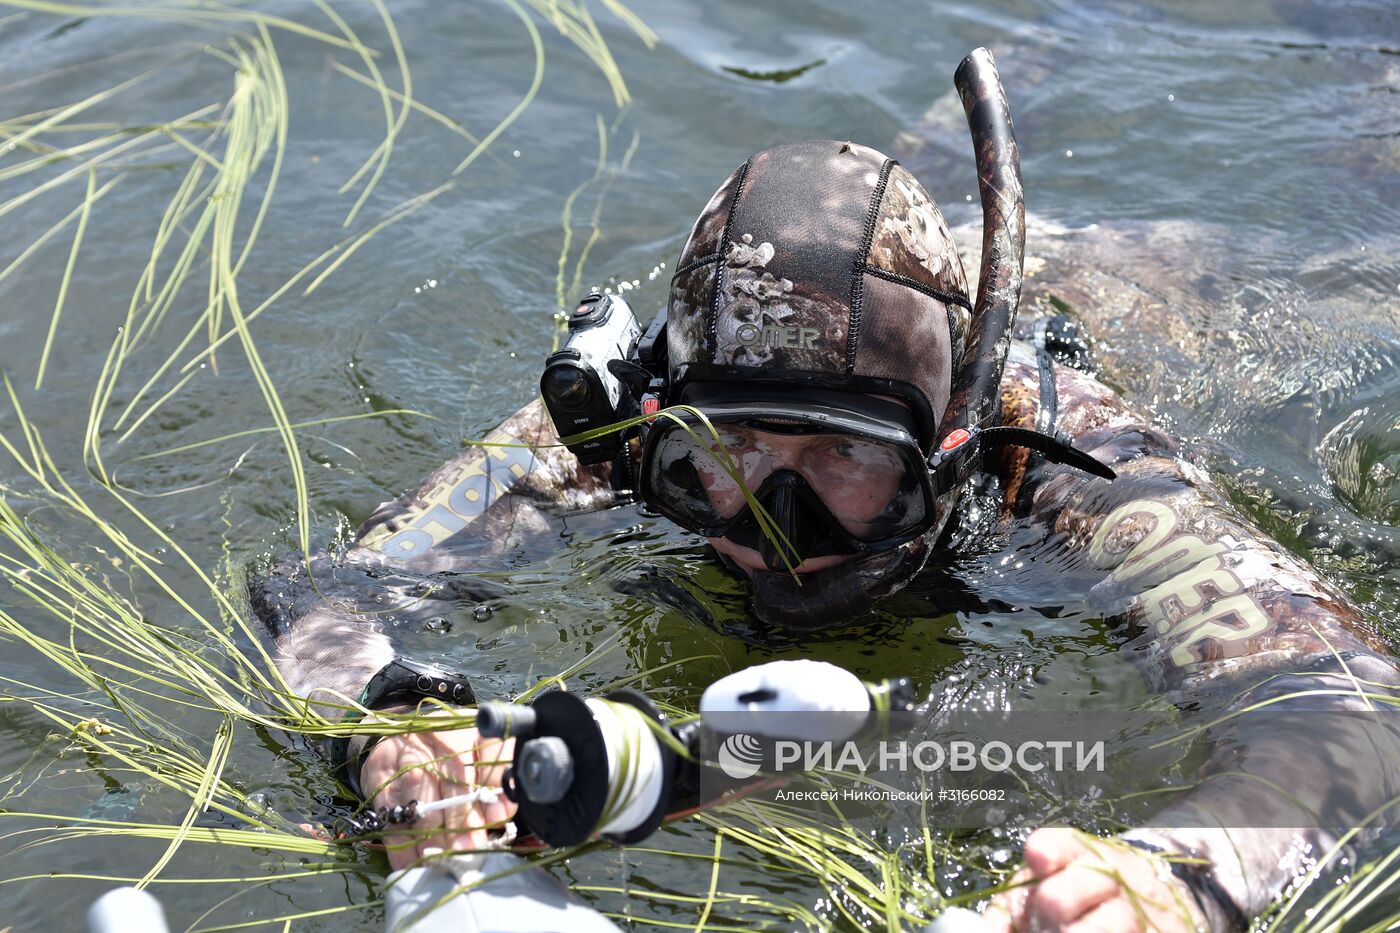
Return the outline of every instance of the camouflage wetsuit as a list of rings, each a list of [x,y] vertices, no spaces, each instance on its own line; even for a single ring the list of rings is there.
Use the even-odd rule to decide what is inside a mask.
[[[1171,438],[1153,428],[1094,377],[1056,364],[1049,379],[1030,344],[1016,340],[1006,363],[1001,388],[1003,423],[1046,429],[1048,402],[1055,408],[1055,428],[1119,473],[1111,484],[1014,448],[987,465],[1000,478],[1002,539],[1019,557],[1044,563],[1061,604],[1079,594],[1087,607],[1107,620],[1124,653],[1150,684],[1179,705],[1237,710],[1272,700],[1275,710],[1365,710],[1372,705],[1361,693],[1387,694],[1400,686],[1400,672],[1371,623],[1307,565],[1245,522]],[[1252,729],[1247,718],[1213,733],[1213,755],[1203,771],[1213,777],[1147,827],[1128,834],[1147,845],[1207,859],[1216,898],[1207,898],[1212,928],[1226,929],[1264,910],[1290,880],[1326,853],[1344,827],[1358,825],[1400,792],[1400,767],[1373,733],[1308,735],[1304,726],[1284,734]],[[608,466],[584,468],[555,441],[554,428],[536,401],[509,418],[488,439],[528,447],[470,447],[434,472],[418,489],[380,507],[364,524],[332,573],[369,576],[378,595],[397,594],[401,606],[410,607],[434,586],[437,598],[490,596],[489,585],[459,575],[555,531],[558,512],[600,508],[618,502]],[[393,657],[393,646],[381,623],[354,615],[353,599],[323,601],[297,582],[306,572],[293,561],[281,576],[254,581],[253,598],[277,640],[279,664],[289,683],[304,696],[355,697],[371,675]],[[1301,763],[1297,751],[1330,742],[1346,768],[1319,768],[1316,755]],[[1101,272],[1097,297],[1129,302],[1125,281]],[[1028,270],[1043,270],[1033,229]],[[1028,274],[1026,307],[1037,303],[1037,278]],[[957,554],[935,554],[930,565],[949,564]],[[322,557],[311,566],[329,571],[331,563]],[[1054,280],[1054,256],[1043,280]],[[1260,793],[1265,786],[1289,793]]]

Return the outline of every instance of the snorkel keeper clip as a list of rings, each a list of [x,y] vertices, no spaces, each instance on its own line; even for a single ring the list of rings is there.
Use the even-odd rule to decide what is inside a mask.
[[[1014,445],[1040,452],[1051,462],[1067,465],[1109,481],[1116,478],[1116,472],[1098,460],[1072,446],[1067,434],[1052,435],[1024,428],[1005,426],[985,428],[974,426],[970,428],[957,428],[947,435],[928,459],[928,467],[933,476],[936,493],[940,496],[959,487],[980,468],[981,455],[988,446]]]

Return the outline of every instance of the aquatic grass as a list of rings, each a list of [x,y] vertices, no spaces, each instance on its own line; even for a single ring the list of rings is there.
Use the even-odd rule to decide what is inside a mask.
[[[380,222],[352,240],[343,249],[333,248],[339,255],[322,270],[303,291],[303,296],[309,296],[332,274],[353,256],[374,235],[386,228],[407,218],[430,203],[438,197],[455,187],[455,182],[449,181],[431,190],[409,199],[388,212]]]
[[[136,462],[175,455],[241,438],[269,433],[279,430],[274,426],[252,428],[133,457],[131,462]],[[430,414],[412,409],[382,409],[370,412],[308,420],[289,425],[294,431],[306,428],[397,415],[419,417],[435,420]]]
[[[9,137],[9,141],[12,146],[26,145],[36,136],[62,124],[70,118],[98,105],[108,101],[151,77],[157,69],[150,69],[116,85],[103,90],[66,107],[53,108],[45,113],[26,116],[41,116],[37,123],[25,123],[25,117],[16,118],[14,122],[24,126],[19,132]],[[53,160],[47,155],[0,170],[0,181],[6,181],[51,164]],[[75,150],[61,150],[51,149],[50,152],[81,152],[85,149],[100,146],[109,136],[96,141],[82,144]]]
[[[1306,931],[1326,931],[1359,929],[1369,931],[1393,930],[1400,921],[1400,907],[1390,906],[1400,901],[1400,846],[1374,859],[1358,865],[1343,883],[1335,885],[1316,902],[1294,928]],[[1279,928],[1279,922],[1270,922],[1268,930]],[[1358,925],[1363,919],[1370,921],[1363,927]],[[1308,883],[1315,882],[1315,877],[1308,877]],[[1286,913],[1280,913],[1278,920],[1282,920]],[[1333,861],[1333,854],[1329,853],[1329,863]]]
[[[50,240],[61,232],[76,219],[89,211],[92,205],[108,193],[124,176],[117,175],[93,192],[66,215],[50,227],[23,250],[0,273],[0,283],[4,282],[12,273],[26,262]]]
[[[529,0],[530,5],[544,16],[567,38],[585,52],[600,72],[607,78],[613,93],[615,106],[621,107],[630,102],[631,98],[624,79],[609,47],[584,4],[573,0]],[[618,0],[605,0],[605,5],[638,36],[648,49],[653,48],[657,40],[656,34]]]
[[[208,28],[224,29],[240,25],[274,28],[340,48],[351,49],[352,45],[345,39],[292,19],[217,2],[195,2],[191,0],[172,0],[147,6],[137,4],[119,5],[63,3],[46,0],[4,0],[6,5],[24,10],[82,18],[115,17],[173,22]]]
[[[379,93],[384,107],[386,124],[385,133],[375,150],[360,167],[341,187],[338,193],[343,194],[351,190],[372,164],[376,167],[343,222],[342,227],[350,225],[378,183],[389,163],[395,139],[402,130],[413,104],[411,74],[397,30],[381,0],[373,0],[375,8],[380,16],[393,49],[403,88],[398,97],[403,105],[396,116],[393,106],[394,99],[372,54],[357,35],[326,0],[316,0],[316,5],[340,30],[352,44],[354,49],[370,72],[373,85]]]
[[[392,209],[378,222],[364,231],[345,238],[328,248],[290,277],[244,317],[245,323],[250,324],[308,276],[316,272],[316,276],[301,294],[307,297],[369,240],[389,227],[410,217],[452,186],[450,182],[433,190],[413,197]],[[229,330],[192,355],[179,369],[182,379],[198,372],[196,368],[212,360],[217,350],[225,343],[238,335],[237,330]],[[196,326],[181,343],[178,349],[162,362],[125,408],[126,413],[136,409],[136,402],[142,400],[164,373],[175,364],[179,349],[185,349],[198,331]],[[168,392],[144,409],[136,421],[144,421],[174,395]],[[124,441],[134,432],[130,426],[118,441]],[[125,417],[125,413],[115,422],[114,427],[120,427]]]
[[[622,116],[621,112],[611,127],[605,129],[602,114],[594,114],[599,136],[599,156],[594,175],[579,184],[567,197],[561,215],[563,237],[556,275],[556,298],[557,308],[553,349],[557,349],[559,338],[567,328],[566,295],[580,293],[584,269],[592,249],[601,237],[601,216],[608,189],[619,174],[626,173],[640,144],[640,135],[634,132],[633,137],[621,160],[614,167],[606,168],[609,137],[615,132]],[[601,183],[590,217],[589,236],[574,261],[573,273],[569,284],[565,287],[565,270],[571,249],[573,236],[572,210],[575,199],[590,187]],[[627,288],[624,282],[619,287],[619,294]]]
[[[382,88],[374,79],[358,72],[340,62],[331,62],[332,68],[338,72],[364,85],[388,95],[392,100],[404,103],[417,112],[443,126],[466,141],[474,147],[481,144],[481,139],[469,132],[463,125],[419,100],[406,98],[398,92],[386,86]],[[494,153],[488,150],[486,154],[499,165],[504,167],[508,164]]]
[[[137,884],[137,888],[144,887],[165,868],[187,838],[196,818],[211,798],[227,763],[231,748],[232,720],[226,717],[219,725],[215,733],[207,762],[199,776],[197,787],[184,791],[190,798],[190,805],[165,850]]]
[[[543,82],[545,59],[544,47],[539,31],[533,21],[515,0],[504,0],[525,27],[531,41],[534,61],[534,69],[529,88],[515,106],[452,171],[453,176],[461,174],[526,110],[533,101]]]
[[[591,214],[589,236],[576,258],[569,292],[576,294],[580,291],[584,268],[592,249],[602,236],[601,213],[608,190],[618,176],[627,172],[640,144],[640,134],[634,132],[632,139],[618,164],[612,168],[605,174]]]
[[[71,631],[83,631],[103,642],[119,657],[129,658],[130,671],[145,679],[157,681],[172,674],[196,695],[202,695],[218,708],[231,709],[274,726],[274,719],[252,713],[249,697],[241,697],[252,683],[272,698],[289,693],[263,650],[251,658],[165,580],[159,569],[165,562],[102,517],[60,475],[33,429],[26,433],[35,449],[32,463],[1,434],[0,444],[49,496],[50,501],[83,520],[145,579],[161,589],[228,654],[220,661],[228,663],[246,679],[227,673],[221,666],[170,643],[164,634],[147,626],[133,605],[85,576],[48,546],[6,500],[0,498],[0,537],[20,554],[0,562],[0,574],[21,593],[35,598],[36,605],[68,623]],[[46,639],[7,612],[0,610],[0,633],[30,644],[69,673],[100,690],[102,678],[91,665],[98,659],[85,659],[62,643]],[[210,593],[240,620],[244,618],[192,560],[166,535],[147,520],[141,522],[209,586]],[[145,517],[113,489],[110,497],[140,519]],[[241,633],[250,645],[261,645],[261,641],[245,622]],[[295,705],[283,710],[295,721],[301,719]]]
[[[76,231],[65,269],[60,282],[60,287],[51,316],[50,325],[40,356],[36,374],[35,389],[41,389],[44,374],[58,327],[61,314],[88,222],[91,207],[96,198],[96,172],[89,169],[87,191],[81,207]]]
[[[830,904],[855,928],[903,929],[906,925],[927,923],[927,916],[908,907],[896,878],[904,871],[900,854],[882,847],[842,818],[838,809],[835,820],[814,820],[814,815],[783,804],[746,799],[717,811],[700,815],[699,820],[771,860],[804,870],[827,891]],[[918,881],[909,881],[911,892],[919,889]],[[936,902],[942,898],[934,891],[932,896]]]
[[[196,146],[180,137],[183,146],[195,152],[198,156],[163,223],[142,283],[146,299],[156,303],[137,326],[134,336],[129,330],[133,323],[130,319],[121,336],[122,350],[114,354],[109,368],[104,368],[104,396],[109,397],[122,361],[128,354],[132,344],[137,342],[160,323],[182,285],[205,234],[213,227],[215,239],[226,228],[230,212],[219,205],[205,210],[198,223],[194,235],[188,239],[182,255],[159,293],[151,295],[155,267],[164,244],[178,221],[182,219],[195,201],[195,183],[204,168],[213,167],[218,174],[226,176],[240,165],[240,160],[230,158],[233,153],[232,145],[222,161],[208,154],[207,147]],[[403,219],[451,187],[450,182],[402,205],[369,231],[356,238],[343,248],[334,247],[329,252],[339,252],[337,259],[320,272],[303,293],[308,295],[353,254],[368,238],[391,224]],[[258,62],[252,63],[240,52],[238,60],[228,59],[240,68],[240,75],[260,73],[257,66],[272,79],[268,85],[274,93],[280,93],[283,99],[264,105],[264,111],[286,114],[285,89],[280,84],[280,70],[271,51],[271,39],[266,33],[268,23],[258,20],[264,42],[254,47]],[[484,138],[455,170],[460,172],[509,126],[533,97],[542,78],[543,48],[537,29],[524,17],[536,51],[536,77],[521,104]],[[212,366],[217,364],[212,352],[213,346],[242,331],[237,326],[219,335],[219,323],[223,309],[223,301],[230,293],[225,282],[217,285],[211,282],[211,300],[200,320],[206,322],[211,338],[210,351],[199,354],[196,360],[207,356]],[[346,34],[346,41],[372,69],[371,83],[385,95],[389,94],[372,56],[351,29],[327,6],[326,11]],[[244,243],[242,254],[234,267],[235,276],[249,253],[275,186],[277,168],[274,164],[260,210]],[[117,417],[116,426],[121,427],[138,408],[136,404],[163,374],[173,359],[173,353],[151,376],[133,399]],[[281,431],[292,464],[293,480],[298,492],[299,515],[305,515],[301,486],[304,478],[300,473],[293,440],[285,427]],[[127,440],[139,425],[166,401],[178,394],[187,379],[167,390],[153,405],[148,406],[119,439]],[[247,178],[235,177],[220,189],[212,181],[204,190],[207,200],[215,190],[225,190],[223,198],[236,203]],[[380,8],[406,80],[407,64],[391,20],[387,18],[387,11]],[[259,374],[258,381],[276,421],[279,403],[268,379]],[[569,8],[545,10],[564,31],[577,39],[579,34],[568,31]],[[413,103],[409,93],[397,94],[404,105],[392,128],[396,134]],[[87,454],[100,474],[106,475],[99,453],[93,444]],[[347,224],[359,209],[373,184],[373,178],[347,219]],[[392,139],[387,137],[378,150],[386,159],[392,145]],[[249,359],[255,373],[266,373],[259,359]],[[277,160],[279,164],[285,137],[285,126],[279,137]],[[182,346],[187,346],[200,324],[196,320]],[[299,536],[305,546],[306,529],[300,521]],[[255,169],[260,152],[252,155],[250,167]],[[194,361],[190,360],[182,368],[182,373],[188,374]],[[248,315],[249,320],[264,309],[263,304]],[[324,254],[312,263],[323,263],[329,257]],[[225,123],[235,120],[239,115],[236,111]],[[224,55],[222,51],[213,48],[211,54]],[[293,279],[300,279],[307,269],[303,269]],[[226,226],[220,227],[217,222],[222,217]],[[237,103],[241,98],[236,94],[233,103]],[[388,163],[381,160],[380,170]],[[132,315],[136,303],[133,295]],[[522,17],[524,12],[514,7]],[[99,435],[93,431],[94,440]]]
[[[567,295],[565,285],[565,270],[571,248],[573,232],[572,219],[573,205],[577,197],[594,184],[602,177],[607,158],[608,134],[601,114],[594,114],[598,138],[598,154],[596,167],[592,176],[579,184],[566,196],[561,213],[562,243],[557,265],[556,282],[556,302],[558,311],[555,317],[557,323],[552,350],[558,350],[560,336],[565,327]]]
[[[156,127],[133,134],[112,134],[111,140],[112,144],[95,155],[80,161],[56,175],[5,201],[0,203],[0,218],[7,215],[68,182],[84,176],[93,168],[105,166],[108,162],[119,166],[119,157],[128,157],[141,146],[164,136],[163,127]],[[200,119],[217,109],[216,104],[196,109],[177,118],[174,122],[183,123]]]

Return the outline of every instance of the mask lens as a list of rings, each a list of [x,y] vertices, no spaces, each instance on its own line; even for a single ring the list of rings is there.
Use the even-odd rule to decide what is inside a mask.
[[[806,425],[774,425],[771,431],[740,424],[715,424],[715,436],[704,424],[671,425],[654,428],[665,433],[650,446],[652,454],[646,466],[653,505],[690,529],[713,537],[746,507],[745,487],[752,496],[777,469],[798,472],[814,494],[853,538],[871,543],[897,536],[924,522],[926,505],[921,479],[913,470],[909,453],[893,443],[852,435],[814,432]]]

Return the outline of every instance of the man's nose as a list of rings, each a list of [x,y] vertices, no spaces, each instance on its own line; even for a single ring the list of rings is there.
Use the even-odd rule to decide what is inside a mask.
[[[801,472],[802,460],[801,451],[788,445],[770,444],[766,445],[762,452],[753,458],[743,471],[747,479],[751,480],[751,486],[754,490],[765,480],[774,473],[785,470]]]

